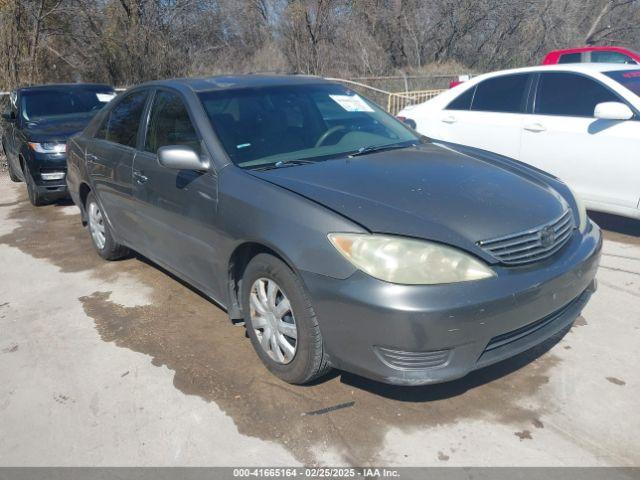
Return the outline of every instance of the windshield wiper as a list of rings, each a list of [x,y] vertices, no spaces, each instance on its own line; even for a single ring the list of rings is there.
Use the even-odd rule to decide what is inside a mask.
[[[387,150],[400,149],[412,147],[418,145],[414,143],[408,144],[401,143],[403,144],[378,145],[373,145],[362,147],[355,152],[349,154],[349,158],[368,154]]]
[[[260,171],[281,168],[291,166],[312,164],[317,162],[310,160],[299,159],[301,160],[296,160],[280,161],[256,167],[251,170],[256,170]]]

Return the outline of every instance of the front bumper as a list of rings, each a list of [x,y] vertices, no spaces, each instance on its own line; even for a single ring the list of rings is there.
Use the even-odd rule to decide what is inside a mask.
[[[33,152],[31,161],[27,163],[38,193],[48,199],[53,200],[68,197],[68,190],[66,180],[67,167],[66,162],[66,155],[62,154],[44,154]],[[43,175],[63,172],[64,174],[63,178],[55,179],[45,179]]]
[[[522,267],[496,267],[497,277],[476,282],[429,286],[396,285],[377,280],[361,272],[357,272],[345,281],[302,271],[303,279],[312,297],[328,356],[335,367],[386,383],[408,385],[417,385],[443,382],[462,377],[474,370],[508,358],[539,344],[572,324],[596,288],[595,277],[599,262],[602,242],[599,228],[592,223],[586,234],[576,234],[560,252],[544,262]]]
[[[50,200],[54,200],[68,197],[68,189],[65,178],[53,180],[44,180],[41,175],[38,174],[33,177],[37,191],[41,195]],[[66,169],[64,169],[65,173],[66,178]]]

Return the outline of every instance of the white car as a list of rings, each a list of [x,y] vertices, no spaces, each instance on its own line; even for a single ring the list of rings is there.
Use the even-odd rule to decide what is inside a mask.
[[[433,139],[476,147],[513,158],[547,171],[563,180],[578,193],[589,209],[640,219],[640,67],[615,64],[566,64],[508,70],[481,75],[452,89],[425,103],[408,107],[398,114],[421,133]]]

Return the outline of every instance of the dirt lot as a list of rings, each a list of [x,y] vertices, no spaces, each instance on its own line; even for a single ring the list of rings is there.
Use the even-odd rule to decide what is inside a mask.
[[[369,465],[640,465],[640,375],[640,224],[602,216],[596,219],[608,228],[598,290],[570,333],[517,358],[445,385],[411,389],[390,387],[338,372],[313,386],[295,387],[282,383],[267,373],[255,356],[241,326],[232,326],[218,307],[144,259],[136,257],[113,263],[103,262],[94,252],[73,205],[66,203],[33,209],[26,200],[23,185],[11,184],[4,174],[0,179],[0,447],[0,465],[291,465],[306,463]],[[337,405],[344,407],[327,413],[313,413]]]

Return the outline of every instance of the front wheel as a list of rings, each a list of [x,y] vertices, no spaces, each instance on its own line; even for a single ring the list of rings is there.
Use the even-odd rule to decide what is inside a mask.
[[[323,342],[313,308],[301,282],[292,270],[278,258],[268,254],[259,254],[251,260],[243,275],[242,300],[246,328],[256,353],[267,368],[282,380],[294,384],[305,384],[327,373],[330,369],[324,350]]]
[[[7,160],[7,165],[9,176],[11,181],[17,183],[21,182],[21,179],[15,174],[10,162],[8,161]]]
[[[5,158],[10,179],[12,181],[17,183],[21,182],[21,181],[20,177],[16,174],[12,166],[12,164],[8,157],[7,157],[5,153]],[[4,147],[3,150],[4,152]]]
[[[3,142],[0,142],[0,152],[4,155],[9,175],[11,181],[16,182],[21,182],[21,180],[15,173],[10,160],[9,159],[6,153]]]
[[[38,191],[37,186],[28,168],[25,164],[23,169],[27,190],[28,196],[30,203],[34,206],[44,206],[47,202],[46,198]]]
[[[101,208],[92,192],[90,192],[87,197],[85,206],[88,219],[88,228],[91,235],[92,244],[99,255],[106,260],[116,260],[125,257],[129,252],[127,248],[116,242],[107,222],[102,212]]]

